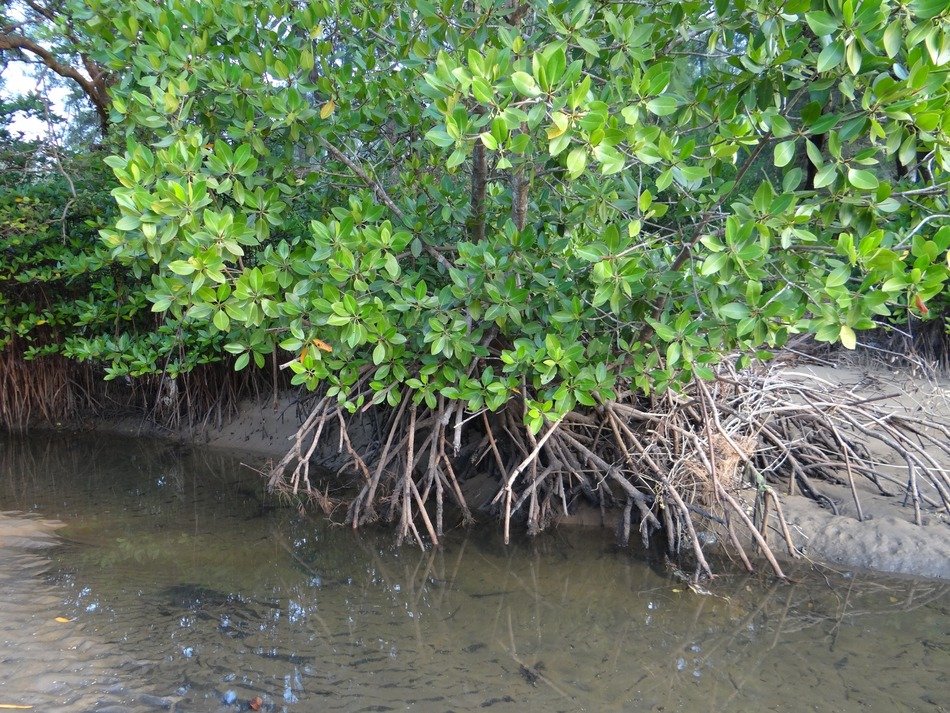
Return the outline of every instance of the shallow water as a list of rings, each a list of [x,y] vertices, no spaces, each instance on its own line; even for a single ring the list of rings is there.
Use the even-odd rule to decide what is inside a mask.
[[[945,584],[801,571],[799,584],[787,585],[735,573],[721,576],[703,596],[632,553],[615,549],[607,533],[559,532],[504,548],[493,528],[451,534],[440,550],[395,549],[388,531],[355,533],[268,503],[245,455],[124,438],[43,435],[0,439],[0,510],[16,510],[64,521],[55,546],[39,550],[4,536],[4,520],[30,530],[25,516],[0,515],[0,596],[0,704],[32,705],[39,711],[239,711],[256,695],[264,699],[264,710],[309,711],[577,711],[828,711],[945,711],[950,704],[950,595]]]

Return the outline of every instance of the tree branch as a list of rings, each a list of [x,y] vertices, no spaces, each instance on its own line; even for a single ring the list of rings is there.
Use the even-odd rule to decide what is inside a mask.
[[[516,228],[520,231],[524,229],[526,223],[528,202],[528,181],[524,173],[525,169],[523,166],[518,168],[512,173],[511,180],[512,203],[511,210],[511,218]]]
[[[29,53],[39,58],[45,66],[61,77],[72,80],[78,84],[93,104],[98,115],[103,133],[107,129],[109,120],[109,98],[96,78],[88,78],[76,69],[59,61],[52,52],[26,36],[13,33],[2,33],[0,37],[0,51],[7,50],[14,50]]]
[[[402,211],[379,182],[371,176],[357,163],[323,137],[318,137],[321,143],[331,155],[345,165],[373,191],[379,199],[405,224],[409,226],[407,219]],[[423,247],[428,254],[447,270],[454,266],[448,259],[432,246],[427,244],[423,240]]]
[[[25,4],[31,8],[34,12],[52,22],[55,22],[57,19],[56,15],[48,8],[40,5],[32,0],[25,0]]]
[[[479,139],[475,144],[472,159],[471,202],[471,216],[469,222],[471,241],[477,243],[484,240],[486,223],[485,208],[487,177],[487,160],[484,146]]]

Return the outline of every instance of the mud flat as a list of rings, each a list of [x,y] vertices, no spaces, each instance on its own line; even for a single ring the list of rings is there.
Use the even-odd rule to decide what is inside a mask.
[[[834,503],[839,514],[801,495],[785,495],[783,505],[795,542],[807,558],[844,567],[950,580],[950,519],[945,508],[921,502],[921,525],[915,524],[915,511],[910,499],[897,494],[898,485],[907,481],[907,467],[893,461],[893,455],[879,450],[875,452],[881,458],[881,470],[891,480],[880,480],[881,489],[865,478],[855,478],[857,494],[864,518],[859,520],[854,498],[848,486],[820,482],[818,489]],[[857,397],[880,399],[888,408],[929,419],[933,424],[950,422],[950,382],[946,378],[933,380],[913,378],[902,372],[885,370],[879,367],[803,367],[795,370],[798,379],[814,378],[848,386]],[[934,449],[929,451],[939,462],[945,473],[950,472],[950,464]],[[935,492],[925,491],[938,503],[940,499]]]

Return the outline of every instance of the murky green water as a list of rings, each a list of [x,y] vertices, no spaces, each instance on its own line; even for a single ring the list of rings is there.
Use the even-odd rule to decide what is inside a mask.
[[[735,574],[723,576],[713,585],[717,596],[700,596],[627,552],[616,551],[608,534],[559,532],[505,549],[493,530],[454,533],[439,551],[395,550],[388,532],[360,534],[269,505],[240,455],[101,436],[63,437],[47,435],[0,439],[0,510],[20,510],[63,520],[62,544],[37,553],[9,547],[0,562],[0,704],[26,704],[42,711],[246,711],[248,699],[260,695],[266,710],[307,711],[576,711],[944,711],[950,707],[950,596],[946,585],[855,576],[809,575],[793,586]]]

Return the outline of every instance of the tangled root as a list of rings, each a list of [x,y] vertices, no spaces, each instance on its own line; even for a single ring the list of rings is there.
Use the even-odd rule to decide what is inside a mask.
[[[694,381],[682,392],[647,398],[628,392],[609,402],[570,412],[533,435],[524,425],[525,394],[497,412],[466,413],[462,403],[440,398],[435,408],[413,403],[408,392],[402,393],[398,406],[380,412],[374,435],[354,445],[349,432],[353,419],[335,397],[319,396],[286,455],[269,473],[270,489],[310,497],[327,513],[345,504],[347,521],[354,529],[383,517],[396,525],[397,540],[437,545],[445,532],[446,502],[457,509],[464,524],[474,520],[462,483],[476,473],[489,474],[498,486],[489,508],[503,523],[505,542],[509,541],[512,521],[522,521],[532,535],[540,532],[560,515],[568,515],[579,501],[619,511],[618,539],[625,545],[635,530],[646,545],[661,534],[669,553],[691,552],[698,575],[713,575],[702,548],[705,533],[718,530],[747,569],[753,569],[744,542],[753,542],[779,577],[785,577],[768,540],[764,520],[771,511],[790,555],[798,556],[782,511],[780,492],[803,494],[834,509],[836,504],[820,492],[819,481],[849,484],[859,518],[864,520],[856,480],[866,478],[883,492],[884,481],[897,488],[914,509],[915,522],[921,523],[921,506],[939,507],[950,513],[950,479],[939,460],[950,455],[950,429],[945,425],[880,406],[883,398],[859,398],[846,389],[810,376],[806,381],[776,367],[738,371],[729,363],[719,368],[714,381]],[[332,439],[348,460],[343,469],[358,475],[357,495],[336,500],[311,481],[310,465],[322,442]],[[903,462],[907,477],[897,478],[886,462]],[[365,378],[350,397],[359,396]]]

